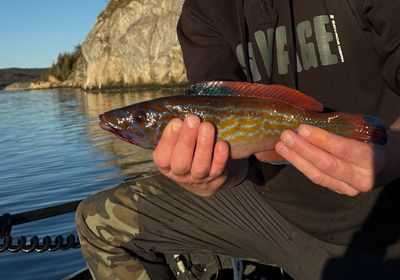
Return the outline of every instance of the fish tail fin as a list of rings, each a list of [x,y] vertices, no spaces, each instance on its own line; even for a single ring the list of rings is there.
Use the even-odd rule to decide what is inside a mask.
[[[383,121],[379,118],[374,116],[368,115],[345,114],[348,119],[352,128],[352,132],[348,136],[348,137],[356,139],[360,141],[383,145],[387,143],[387,135],[386,128]]]

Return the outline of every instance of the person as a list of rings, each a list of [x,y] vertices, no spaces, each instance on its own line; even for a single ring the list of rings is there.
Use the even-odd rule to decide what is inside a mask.
[[[190,83],[215,80],[242,81],[290,86],[320,100],[326,109],[374,115],[383,119],[389,129],[387,145],[375,145],[344,138],[309,125],[301,125],[297,131],[283,131],[275,150],[291,164],[278,166],[260,162],[254,158],[229,160],[229,144],[222,141],[214,143],[214,126],[192,115],[183,120],[174,119],[169,123],[153,153],[154,161],[161,175],[140,179],[98,192],[85,200],[77,209],[77,226],[84,256],[94,279],[173,279],[160,253],[182,253],[209,252],[278,265],[295,279],[396,279],[400,277],[400,225],[398,221],[400,199],[400,18],[397,13],[400,8],[399,1],[355,0],[344,1],[228,0],[185,0],[178,25],[178,34]]]

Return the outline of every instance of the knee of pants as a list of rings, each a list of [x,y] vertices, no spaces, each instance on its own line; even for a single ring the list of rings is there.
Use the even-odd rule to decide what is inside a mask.
[[[131,241],[139,232],[138,214],[137,209],[138,200],[140,195],[132,187],[126,186],[118,186],[113,188],[107,189],[96,193],[90,196],[79,204],[76,213],[76,221],[78,234],[82,238],[90,240],[94,238],[101,239],[102,241],[111,245],[118,245]]]

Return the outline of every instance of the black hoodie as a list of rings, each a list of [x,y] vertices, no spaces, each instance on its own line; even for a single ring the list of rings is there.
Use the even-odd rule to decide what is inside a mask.
[[[305,0],[301,1],[285,0],[185,0],[178,26],[178,34],[182,48],[189,81],[193,83],[212,80],[251,81],[259,83],[274,83],[293,87],[321,101],[326,107],[340,111],[369,114],[379,116],[389,125],[400,115],[400,0]],[[321,187],[316,186],[292,166],[277,168],[267,164],[257,163],[266,178],[265,187],[259,187],[266,199],[289,221],[322,240],[337,244],[351,244],[372,248],[394,243],[400,235],[400,226],[398,220],[400,212],[400,179],[392,184],[352,198],[340,195]]]

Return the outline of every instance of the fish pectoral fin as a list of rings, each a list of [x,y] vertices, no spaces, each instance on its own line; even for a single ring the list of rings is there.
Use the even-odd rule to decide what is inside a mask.
[[[281,156],[274,150],[269,150],[267,151],[259,152],[255,153],[256,158],[261,161],[264,162],[275,163],[273,162],[286,163],[287,161],[287,160]]]

